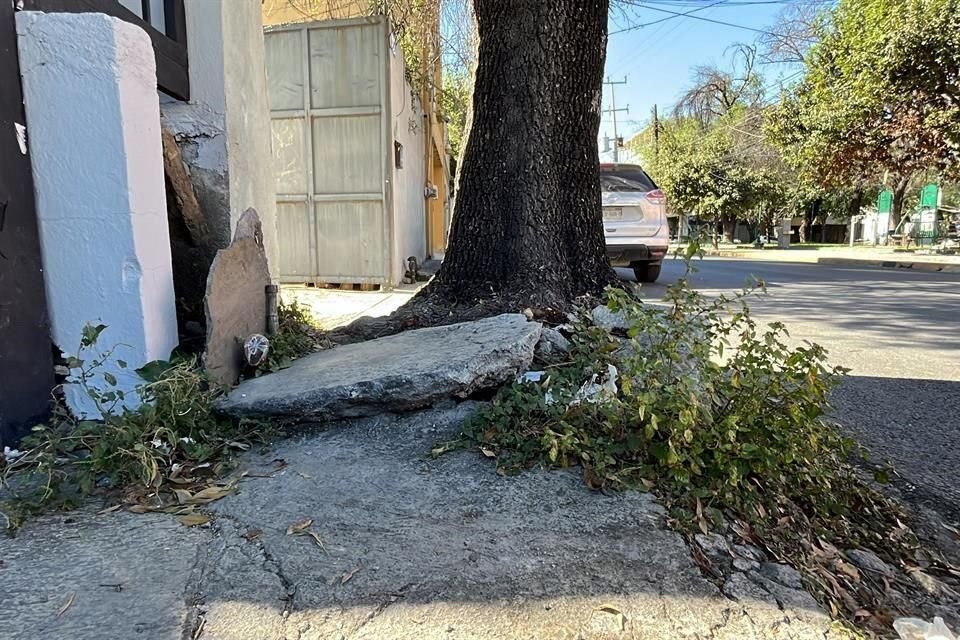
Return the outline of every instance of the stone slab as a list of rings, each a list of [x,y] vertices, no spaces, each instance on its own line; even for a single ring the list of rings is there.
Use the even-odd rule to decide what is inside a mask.
[[[230,246],[217,252],[208,276],[205,300],[207,339],[204,363],[210,378],[222,384],[231,385],[237,382],[244,364],[242,342],[253,333],[266,334],[266,287],[271,281],[259,218],[253,209],[247,209],[238,223],[234,239]]]
[[[224,412],[236,416],[267,416],[295,420],[323,420],[374,415],[385,412],[407,411],[431,405],[441,399],[467,396],[481,389],[498,386],[512,379],[530,365],[542,329],[539,323],[529,322],[521,314],[506,314],[478,321],[414,330],[370,341],[341,346],[309,355],[296,361],[287,369],[240,384],[218,407]]]

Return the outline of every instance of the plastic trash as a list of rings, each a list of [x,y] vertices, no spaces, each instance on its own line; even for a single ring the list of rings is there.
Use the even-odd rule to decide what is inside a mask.
[[[601,383],[597,382],[598,378],[598,374],[593,374],[590,379],[582,385],[570,403],[570,406],[574,406],[584,402],[594,403],[599,402],[616,397],[618,391],[617,387],[618,371],[614,365],[610,364],[607,369],[607,374],[605,380]]]
[[[894,629],[902,640],[957,640],[941,617],[934,617],[932,624],[923,620],[914,618],[901,618],[896,620],[893,624]]]
[[[544,371],[529,371],[524,373],[517,378],[517,383],[523,383],[527,382],[534,383],[540,383],[545,373]]]

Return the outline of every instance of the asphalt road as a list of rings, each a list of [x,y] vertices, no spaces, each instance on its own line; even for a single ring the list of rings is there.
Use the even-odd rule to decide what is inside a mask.
[[[945,519],[960,522],[960,275],[861,267],[849,267],[726,259],[708,259],[695,262],[694,286],[708,294],[738,291],[751,275],[766,280],[768,292],[750,304],[758,318],[785,322],[793,340],[810,340],[829,349],[831,362],[852,370],[834,396],[835,416],[844,427],[870,450],[874,459],[890,461],[906,482],[900,483],[910,498],[938,511]],[[682,262],[669,260],[658,283],[642,287],[647,297],[658,298],[683,272]]]

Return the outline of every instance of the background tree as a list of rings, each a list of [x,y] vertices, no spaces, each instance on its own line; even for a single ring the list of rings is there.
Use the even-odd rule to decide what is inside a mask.
[[[960,158],[960,0],[842,0],[816,27],[821,42],[813,45],[806,56],[806,75],[797,87],[786,94],[767,122],[767,130],[791,164],[811,182],[821,186],[848,186],[886,176],[895,194],[893,225],[897,224],[911,177],[930,168],[946,179],[957,174]]]

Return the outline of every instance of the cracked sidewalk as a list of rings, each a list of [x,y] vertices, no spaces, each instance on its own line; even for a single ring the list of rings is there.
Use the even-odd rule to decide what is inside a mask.
[[[433,460],[427,454],[435,443],[454,436],[471,405],[467,403],[403,416],[382,416],[316,429],[302,429],[261,455],[249,455],[244,465],[272,477],[248,477],[236,493],[211,505],[212,524],[188,529],[166,515],[96,514],[93,509],[30,520],[16,538],[0,540],[0,635],[18,640],[114,638],[233,640],[407,639],[704,638],[825,638],[830,620],[803,592],[741,576],[722,590],[699,573],[681,536],[664,528],[664,510],[647,494],[630,492],[607,495],[589,491],[576,473],[531,471],[514,477],[498,477],[492,463],[473,452],[455,452]],[[309,536],[287,535],[288,526],[310,517],[323,546]]]

